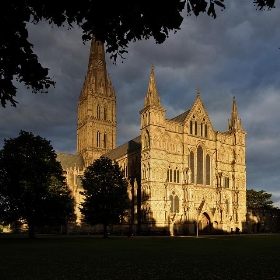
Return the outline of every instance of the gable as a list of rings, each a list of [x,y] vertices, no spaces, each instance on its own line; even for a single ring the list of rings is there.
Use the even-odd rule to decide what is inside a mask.
[[[210,135],[214,135],[215,132],[212,125],[211,121],[199,95],[198,95],[193,105],[186,116],[184,125],[185,129],[188,133],[196,136],[209,137]]]

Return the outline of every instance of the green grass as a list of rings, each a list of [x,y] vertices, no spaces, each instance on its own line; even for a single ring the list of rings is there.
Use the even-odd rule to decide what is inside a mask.
[[[35,240],[28,240],[28,236],[0,234],[0,280],[13,279],[34,279],[38,280],[51,279],[103,279],[127,279],[131,280],[144,279],[165,279],[169,280],[178,279],[228,279],[232,280],[255,279],[280,279],[280,235],[269,235],[214,236],[188,237],[111,237],[107,239],[94,236],[63,236],[41,235]]]

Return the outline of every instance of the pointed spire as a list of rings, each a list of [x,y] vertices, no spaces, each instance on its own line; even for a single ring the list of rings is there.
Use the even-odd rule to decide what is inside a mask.
[[[106,71],[105,53],[104,48],[104,44],[100,41],[96,40],[94,36],[93,37],[91,43],[90,55],[89,59],[89,63],[88,67],[95,67],[104,68],[105,65],[105,69]]]
[[[154,74],[154,67],[152,64],[152,66],[149,83],[148,87],[148,91],[146,95],[145,100],[144,107],[151,106],[161,107],[161,103],[159,95],[157,90],[155,77]]]
[[[239,118],[238,113],[236,102],[236,99],[234,95],[233,99],[233,103],[231,115],[231,118],[228,123],[228,130],[230,131],[239,130],[243,130],[242,125],[241,119]]]
[[[93,37],[91,43],[90,53],[88,67],[87,74],[85,78],[83,89],[80,95],[80,99],[87,96],[91,92],[98,92],[99,94],[103,93],[105,95],[110,96],[114,96],[112,86],[109,78],[107,73],[106,66],[105,54],[104,45],[101,41],[96,40],[94,36]]]

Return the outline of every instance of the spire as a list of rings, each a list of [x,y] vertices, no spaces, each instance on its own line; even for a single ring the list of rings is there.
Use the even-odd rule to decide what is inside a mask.
[[[145,100],[144,107],[151,106],[161,107],[161,103],[159,95],[157,90],[155,77],[154,74],[154,67],[152,64],[152,66],[149,83],[148,87],[148,91],[146,95]]]
[[[239,118],[238,113],[236,102],[235,95],[233,98],[233,103],[231,115],[231,118],[228,123],[228,130],[230,131],[243,130],[242,125],[241,119]]]
[[[96,92],[99,94],[103,94],[109,96],[114,96],[114,91],[112,87],[110,79],[107,73],[105,56],[104,45],[101,41],[96,40],[94,36],[93,37],[91,43],[90,53],[87,74],[84,83],[83,88],[80,95],[80,100],[87,96],[91,92]]]

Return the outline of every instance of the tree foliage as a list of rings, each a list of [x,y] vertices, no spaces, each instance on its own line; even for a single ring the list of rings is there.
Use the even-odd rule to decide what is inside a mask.
[[[82,1],[44,0],[39,1],[29,0],[21,1],[11,0],[2,2],[0,13],[0,101],[4,108],[8,102],[15,107],[17,102],[15,99],[17,91],[14,81],[17,80],[24,84],[34,92],[47,92],[49,87],[56,84],[48,75],[48,69],[43,67],[39,62],[37,55],[32,51],[33,45],[28,39],[27,23],[37,24],[41,21],[47,21],[53,25],[59,26],[68,25],[70,29],[75,24],[83,29],[83,41],[90,40],[94,34],[97,39],[105,43],[107,52],[111,53],[111,58],[116,61],[118,56],[122,57],[131,41],[146,39],[153,37],[157,43],[163,43],[168,36],[169,32],[179,30],[184,16],[183,11],[186,5],[187,15],[206,13],[216,19],[216,8],[225,9],[224,0],[181,0],[149,1],[113,1],[109,3],[105,1],[81,0]],[[274,0],[253,0],[254,5],[261,10],[274,8]]]
[[[272,194],[270,194],[264,191],[265,190],[257,191],[252,189],[248,189],[246,193],[247,208],[250,209],[272,209],[274,208],[273,203],[272,199],[271,201]]]
[[[128,184],[124,176],[123,172],[120,168],[117,163],[112,162],[111,159],[102,156],[91,164],[85,171],[82,180],[82,184],[84,191],[80,193],[84,196],[84,201],[81,205],[80,211],[84,216],[83,221],[91,225],[102,224],[104,231],[104,237],[107,237],[107,226],[111,224],[118,224],[122,218],[126,215],[126,212],[129,207],[129,203],[127,189]]]
[[[67,188],[61,165],[56,159],[56,154],[49,141],[39,136],[34,136],[32,133],[21,131],[18,137],[7,140],[4,140],[4,146],[0,153],[0,217],[7,223],[14,222],[18,220],[22,220],[27,222],[29,230],[29,238],[35,237],[35,226],[49,225],[52,226],[61,225],[66,223],[66,217],[72,214],[73,210],[73,205],[69,190]]]

